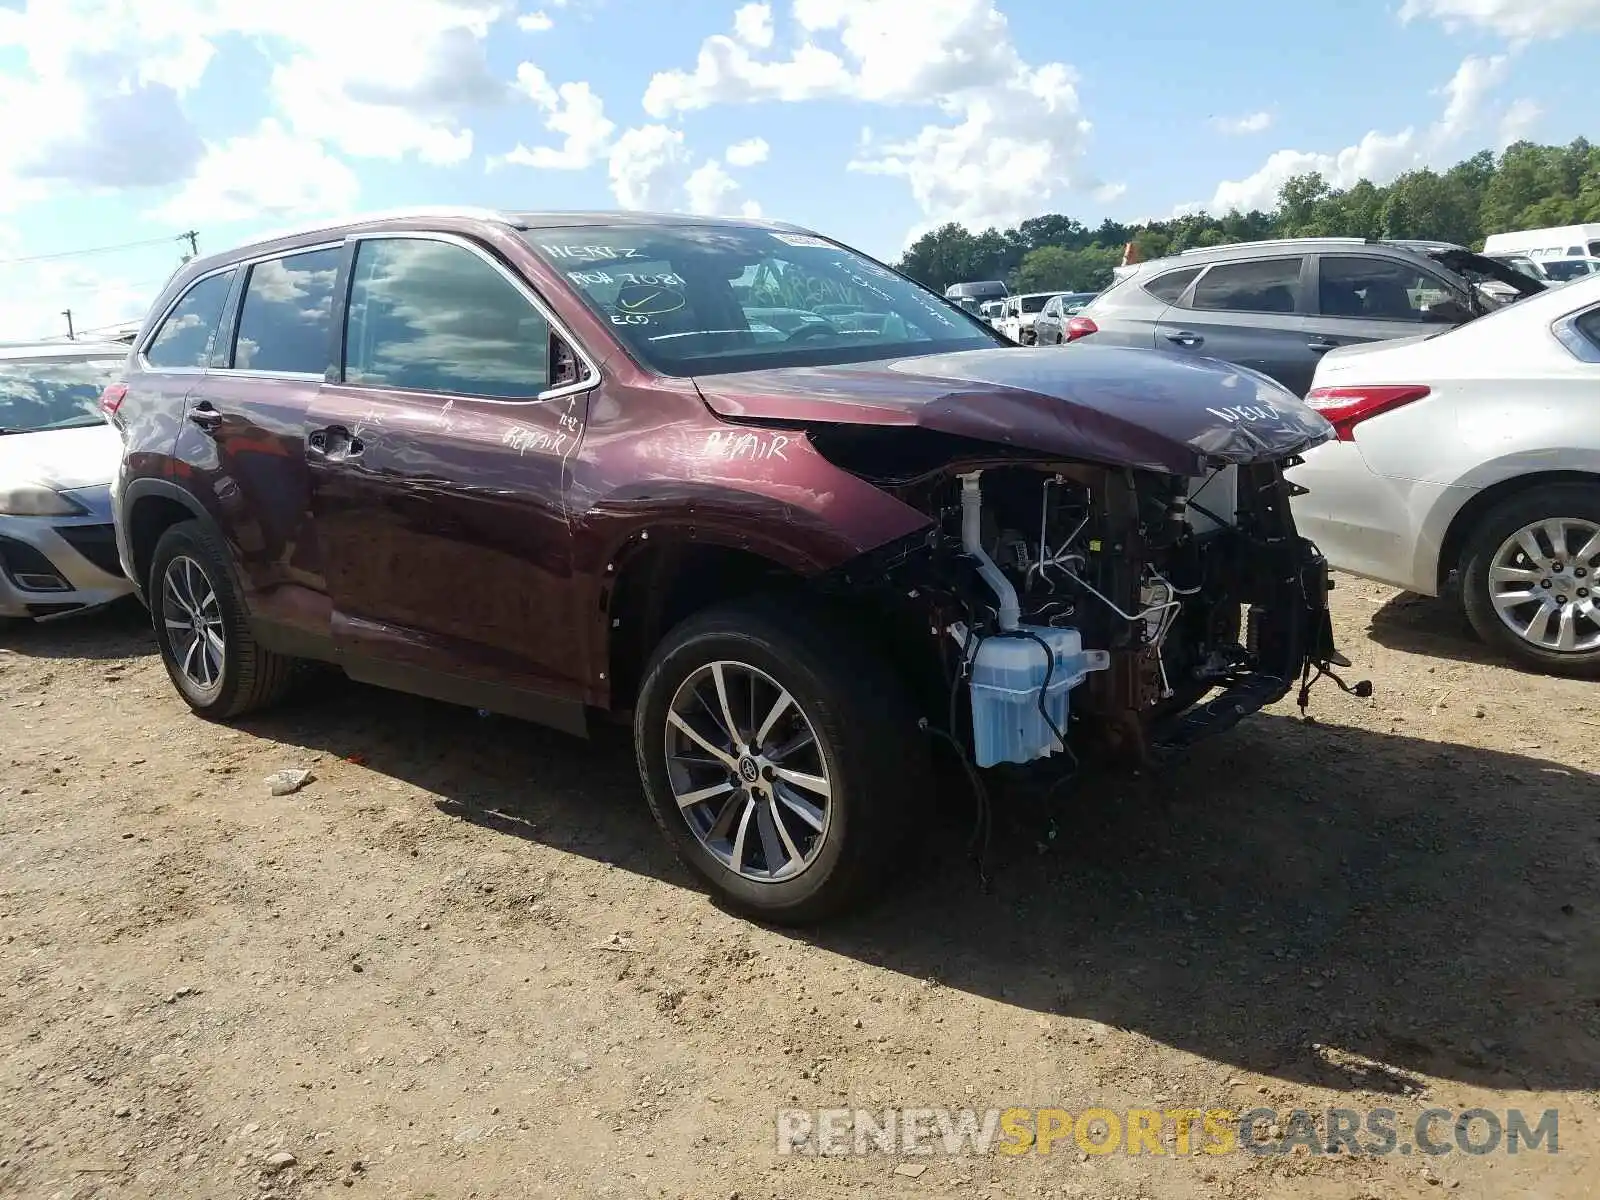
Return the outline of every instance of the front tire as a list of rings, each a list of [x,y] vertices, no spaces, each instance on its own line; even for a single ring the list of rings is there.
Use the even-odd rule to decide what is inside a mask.
[[[1524,666],[1546,673],[1587,678],[1600,678],[1600,597],[1594,589],[1600,574],[1600,486],[1578,483],[1542,485],[1501,502],[1485,515],[1466,546],[1461,574],[1461,594],[1466,616],[1481,640]]]
[[[254,640],[222,540],[202,522],[193,519],[175,524],[164,532],[154,550],[147,590],[152,622],[164,664],[177,690],[193,711],[212,720],[230,719],[266,707],[284,697],[292,683],[293,659],[265,650]]]
[[[792,604],[757,601],[721,606],[693,617],[667,634],[646,673],[635,714],[635,744],[641,778],[651,811],[677,855],[728,909],[779,925],[813,923],[860,904],[889,876],[915,842],[904,818],[931,791],[928,748],[904,689],[893,671],[841,621],[827,619]]]

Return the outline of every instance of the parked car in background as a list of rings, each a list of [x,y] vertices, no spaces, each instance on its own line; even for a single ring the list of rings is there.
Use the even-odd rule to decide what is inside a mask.
[[[977,314],[993,328],[998,331],[1004,315],[1005,302],[1000,300],[982,302],[978,307]]]
[[[1486,238],[1483,253],[1488,256],[1519,254],[1535,259],[1593,256],[1600,257],[1600,222],[1575,225],[1498,233]]]
[[[329,660],[354,678],[585,732],[593,719],[630,720],[643,788],[661,829],[689,867],[730,905],[771,920],[808,921],[850,905],[907,857],[930,792],[935,737],[976,768],[1067,759],[1066,746],[1141,762],[1157,746],[1178,750],[1281,698],[1306,669],[1334,660],[1325,561],[1294,529],[1282,464],[1331,435],[1328,423],[1271,382],[1217,362],[1184,363],[1156,352],[1027,350],[885,266],[810,231],[774,222],[655,215],[433,212],[309,229],[188,263],[160,296],[105,407],[124,439],[116,529],[122,560],[149,603],[159,650],[176,690],[197,714],[230,719],[284,697],[297,659]],[[743,304],[778,292],[864,306],[852,325],[801,322],[782,342],[754,337]]]
[[[1308,402],[1332,421],[1338,438],[1309,452],[1289,477],[1309,491],[1295,500],[1296,520],[1336,567],[1425,595],[1439,595],[1455,576],[1466,614],[1482,639],[1528,666],[1563,674],[1600,677],[1600,612],[1595,591],[1600,565],[1600,279],[1591,275],[1447,332],[1330,352],[1320,365]]]
[[[1544,259],[1539,262],[1540,271],[1546,279],[1554,283],[1564,283],[1600,272],[1600,257],[1586,257],[1556,258]]]
[[[1518,270],[1533,278],[1542,280],[1546,278],[1537,261],[1525,255],[1519,254],[1506,254],[1502,255],[1485,255],[1487,258]]]
[[[1048,302],[1060,293],[1048,292],[1037,292],[1011,296],[1006,301],[999,327],[1000,332],[1011,340],[1021,345],[1031,345],[1035,343],[1034,322]]]
[[[1064,293],[1051,297],[1035,319],[1033,329],[1035,343],[1041,345],[1062,344],[1071,339],[1067,335],[1067,325],[1071,318],[1079,313],[1098,293],[1085,292],[1081,293]]]
[[[945,290],[944,295],[946,299],[961,305],[971,311],[976,311],[976,307],[988,301],[1003,300],[1010,294],[1004,282],[999,280],[969,281],[950,285]]]
[[[1389,339],[1468,322],[1502,303],[1477,285],[1490,280],[1506,285],[1517,298],[1539,293],[1547,285],[1500,263],[1450,244],[1333,238],[1256,241],[1196,250],[1147,263],[1105,291],[1068,322],[1067,341],[1159,348],[1193,356],[1214,357],[1258,370],[1302,396],[1308,390],[1321,356],[1340,346]]]
[[[106,424],[98,408],[103,388],[122,369],[129,347],[114,343],[69,342],[33,344],[0,344],[0,619],[47,619],[104,605],[129,594],[133,588],[119,566],[112,524],[110,488],[119,458],[120,439]]]

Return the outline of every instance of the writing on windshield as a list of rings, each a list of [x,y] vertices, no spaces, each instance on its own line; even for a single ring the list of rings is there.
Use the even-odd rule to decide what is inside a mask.
[[[685,224],[534,230],[524,236],[641,362],[665,374],[691,375],[794,365],[821,365],[994,346],[998,342],[992,330],[973,315],[868,258],[816,236],[748,227]]]

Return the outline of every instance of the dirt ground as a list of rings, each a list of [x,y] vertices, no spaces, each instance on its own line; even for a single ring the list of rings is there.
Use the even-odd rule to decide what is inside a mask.
[[[1088,780],[1061,802],[1053,841],[1035,812],[1002,812],[994,836],[991,891],[980,890],[955,816],[940,822],[929,856],[881,908],[812,935],[761,929],[716,910],[667,855],[641,801],[627,743],[609,734],[588,743],[469,711],[334,681],[265,718],[228,729],[191,717],[169,685],[137,608],[0,636],[0,1196],[90,1197],[942,1197],[1600,1196],[1600,689],[1518,673],[1488,660],[1441,604],[1344,578],[1334,596],[1340,640],[1373,699],[1318,688],[1306,724],[1289,703],[1204,746],[1152,787],[1122,778]],[[1404,1122],[1426,1107],[1560,1110],[1560,1154],[1084,1156],[1069,1140],[1049,1155],[817,1158],[776,1153],[775,1109],[835,1105],[985,1107],[1397,1107]],[[316,778],[296,795],[272,796],[266,776],[303,766]]]

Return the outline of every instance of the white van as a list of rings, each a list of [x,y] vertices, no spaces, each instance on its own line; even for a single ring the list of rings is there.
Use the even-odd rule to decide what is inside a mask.
[[[1600,222],[1577,225],[1511,232],[1491,235],[1486,240],[1483,252],[1486,256],[1521,254],[1536,260],[1550,258],[1600,257]]]

